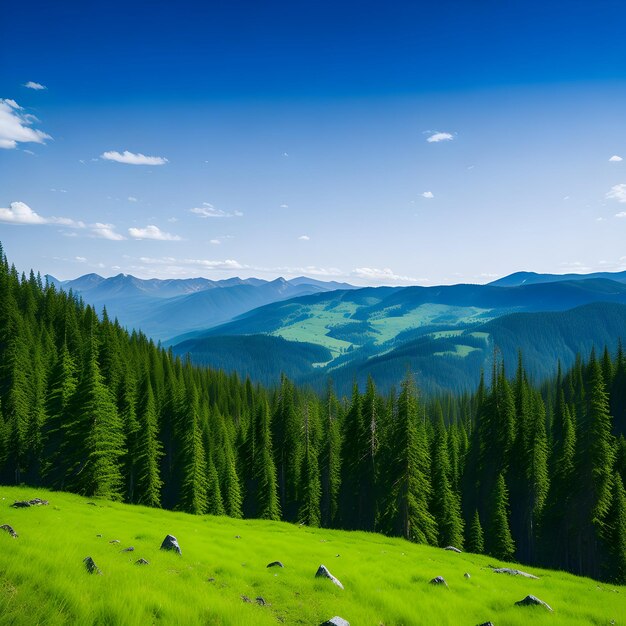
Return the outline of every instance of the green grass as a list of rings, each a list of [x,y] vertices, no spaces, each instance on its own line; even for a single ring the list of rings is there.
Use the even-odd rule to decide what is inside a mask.
[[[626,623],[626,587],[616,587],[558,572],[522,567],[540,576],[540,581],[494,574],[487,566],[499,562],[488,557],[447,552],[373,534],[311,529],[283,523],[196,516],[94,500],[36,489],[0,487],[0,524],[10,523],[20,535],[16,540],[0,530],[0,624],[179,624],[260,625],[281,623],[315,625],[338,614],[354,625],[475,625],[491,619],[497,625],[602,625]],[[553,606],[554,614],[540,608],[514,607],[514,602],[532,593]],[[8,506],[15,500],[38,496],[50,500],[50,506],[15,510]],[[159,551],[160,542],[168,532],[178,537],[183,557]],[[344,592],[328,581],[313,578],[321,562],[346,586]],[[87,575],[82,560],[91,555],[104,575]],[[448,581],[449,589],[433,587],[427,581],[440,574]],[[262,596],[270,606],[243,603],[242,594],[252,599]],[[283,561],[285,569],[265,568],[273,560]],[[151,561],[147,567],[133,565],[140,557]],[[133,553],[121,553],[121,547],[135,546]],[[121,544],[108,543],[117,538]]]

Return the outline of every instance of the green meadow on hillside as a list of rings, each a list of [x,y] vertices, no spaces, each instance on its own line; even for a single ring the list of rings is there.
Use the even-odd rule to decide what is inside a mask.
[[[0,487],[0,524],[10,524],[20,536],[15,539],[0,530],[0,624],[218,624],[222,625],[319,624],[338,614],[355,626],[429,625],[472,626],[491,620],[495,625],[626,624],[626,589],[559,572],[520,567],[541,577],[537,580],[494,573],[489,566],[500,564],[493,558],[447,551],[372,534],[307,528],[285,523],[190,515],[79,497],[75,495],[29,488]],[[552,614],[542,607],[519,607],[514,604],[530,593],[552,605]],[[50,505],[16,510],[9,506],[15,501],[35,497],[49,499]],[[342,591],[327,580],[313,577],[319,565],[324,563],[346,588]],[[183,556],[158,550],[167,533],[177,536]],[[87,574],[82,561],[90,555],[102,571],[102,576]],[[430,579],[441,574],[450,588],[430,586]],[[281,560],[285,569],[265,567],[274,560]],[[139,558],[146,558],[150,565],[134,565]],[[265,599],[265,607],[256,603],[257,596]],[[130,545],[134,552],[121,552]]]

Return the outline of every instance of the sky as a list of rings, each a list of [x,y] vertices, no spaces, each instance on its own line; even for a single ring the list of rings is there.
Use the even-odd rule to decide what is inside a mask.
[[[106,277],[126,272],[142,278],[307,276],[362,285],[482,283],[519,270],[555,273],[626,270],[626,4],[618,0],[570,1],[442,0],[435,2],[220,1],[200,2],[34,2],[4,5],[0,28],[0,240],[11,263],[65,280],[94,271]]]

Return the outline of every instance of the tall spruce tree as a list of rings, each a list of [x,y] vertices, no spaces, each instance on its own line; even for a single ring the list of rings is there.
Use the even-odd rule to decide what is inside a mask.
[[[487,545],[487,552],[491,555],[501,560],[512,561],[515,553],[515,544],[510,530],[509,521],[509,502],[508,491],[503,474],[501,472],[497,478],[492,497],[489,530]]]

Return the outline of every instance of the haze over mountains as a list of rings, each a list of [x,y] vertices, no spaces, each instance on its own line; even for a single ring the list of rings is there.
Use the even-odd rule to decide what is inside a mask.
[[[618,338],[626,336],[626,272],[558,275],[518,272],[484,285],[459,285],[427,287],[356,287],[343,283],[320,281],[304,277],[289,280],[233,279],[214,281],[203,278],[160,280],[144,280],[122,274],[107,279],[93,273],[66,282],[46,277],[62,289],[74,291],[99,311],[105,306],[110,317],[117,317],[123,326],[142,330],[148,336],[172,346],[175,354],[189,354],[194,362],[237,372],[266,384],[273,384],[283,371],[295,380],[322,389],[330,375],[340,392],[346,392],[355,379],[362,384],[372,374],[381,390],[393,384],[410,368],[425,391],[473,389],[483,369],[488,371],[497,347],[508,369],[514,368],[518,350],[523,349],[529,373],[539,380],[555,372],[559,360],[564,368],[572,364],[577,353],[587,354],[592,347],[616,349]]]
[[[303,277],[287,280],[280,278],[270,281],[255,278],[241,279],[237,277],[218,281],[201,278],[158,280],[154,279],[144,280],[124,273],[108,278],[91,273],[72,280],[60,281],[51,276],[46,276],[49,282],[66,291],[72,290],[100,312],[105,305],[110,318],[117,318],[122,325],[130,329],[140,329],[155,340],[162,340],[196,329],[204,329],[228,321],[241,314],[259,306],[293,297],[337,289],[352,289],[348,283],[325,282]]]

